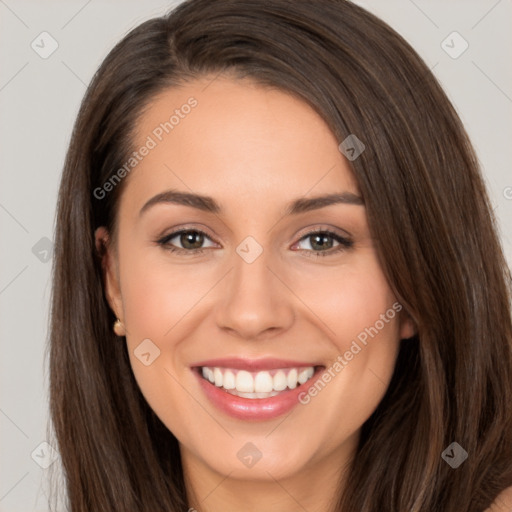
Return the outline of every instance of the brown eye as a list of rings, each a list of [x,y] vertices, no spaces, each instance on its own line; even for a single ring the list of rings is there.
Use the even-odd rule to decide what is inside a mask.
[[[201,247],[204,241],[204,234],[197,231],[187,231],[181,233],[179,237],[180,242],[183,248],[188,249],[196,249]]]
[[[188,229],[173,232],[157,241],[157,243],[166,249],[174,252],[185,253],[190,253],[201,252],[203,249],[216,246],[216,245],[207,234],[199,230]]]
[[[310,242],[311,247],[315,250],[324,250],[329,249],[333,247],[334,243],[333,237],[325,234],[315,234],[309,236]]]
[[[315,255],[320,255],[325,256],[336,253],[345,249],[352,247],[353,243],[352,241],[333,232],[329,231],[315,231],[307,234],[300,239],[294,246],[299,249]]]

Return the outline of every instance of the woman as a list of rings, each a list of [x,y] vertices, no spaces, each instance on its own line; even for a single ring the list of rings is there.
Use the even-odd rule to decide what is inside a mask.
[[[512,417],[510,279],[475,156],[459,118],[426,65],[398,34],[365,10],[342,0],[189,0],[165,17],[147,21],[128,34],[105,59],[87,92],[78,115],[62,178],[57,217],[50,362],[52,419],[63,464],[70,510],[175,511],[180,510],[474,512],[506,506],[512,483]]]

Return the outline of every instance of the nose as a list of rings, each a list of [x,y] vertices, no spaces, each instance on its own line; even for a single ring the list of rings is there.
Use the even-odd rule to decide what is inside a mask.
[[[216,322],[219,328],[241,338],[251,340],[266,339],[283,332],[291,327],[295,319],[293,303],[293,292],[282,282],[287,280],[276,276],[280,273],[278,268],[274,269],[265,250],[259,257],[250,264],[236,254],[233,259],[234,267],[228,274],[222,288],[222,295],[216,311]]]

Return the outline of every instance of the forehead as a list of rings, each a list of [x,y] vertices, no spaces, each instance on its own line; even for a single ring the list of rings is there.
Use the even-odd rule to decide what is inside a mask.
[[[346,160],[338,149],[338,142],[321,117],[305,102],[281,90],[260,86],[246,79],[206,78],[165,90],[150,103],[137,123],[133,144],[139,159],[130,173],[125,193],[132,203],[140,204],[143,199],[169,188],[213,196],[220,204],[229,203],[235,208],[244,207],[260,208],[264,204],[269,207],[309,194],[344,192],[358,193],[357,185]]]

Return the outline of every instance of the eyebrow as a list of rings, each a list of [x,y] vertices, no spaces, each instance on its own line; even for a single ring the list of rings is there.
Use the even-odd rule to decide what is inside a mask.
[[[167,203],[188,206],[204,211],[216,214],[220,214],[222,210],[219,204],[211,197],[197,194],[172,190],[168,190],[160,193],[149,199],[140,210],[139,217],[150,208],[156,204]],[[293,215],[310,211],[336,204],[364,205],[363,199],[359,196],[350,192],[341,192],[343,193],[330,194],[308,198],[300,198],[295,200],[288,205],[285,215]]]

